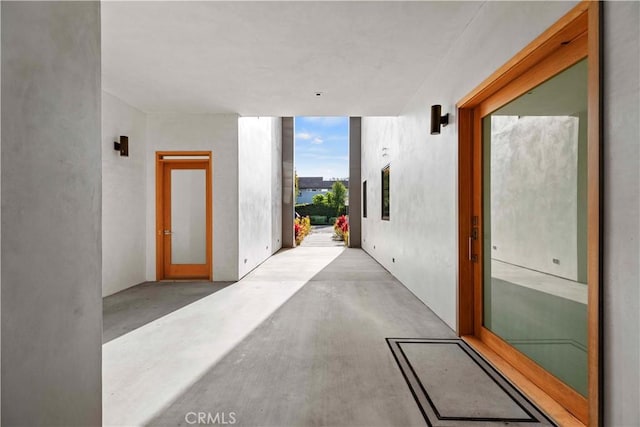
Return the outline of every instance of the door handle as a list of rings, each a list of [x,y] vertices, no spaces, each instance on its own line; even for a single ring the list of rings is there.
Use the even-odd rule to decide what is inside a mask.
[[[470,236],[468,239],[468,257],[469,261],[473,262],[477,262],[478,260],[478,255],[473,253],[473,241],[478,239],[477,238],[477,234],[474,238],[474,236]]]
[[[170,230],[164,230],[164,235],[170,235],[174,233]]]

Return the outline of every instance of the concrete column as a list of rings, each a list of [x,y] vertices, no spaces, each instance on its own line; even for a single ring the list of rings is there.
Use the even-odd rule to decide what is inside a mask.
[[[361,117],[350,117],[349,126],[349,247],[356,248],[361,248],[361,220],[362,216],[361,207],[361,191],[362,187],[361,178]]]
[[[101,32],[100,2],[2,2],[1,78],[2,94],[1,122],[2,200],[1,283],[2,425],[40,426],[44,425],[95,426],[102,423],[101,392],[102,309],[101,288]]]
[[[600,333],[603,337],[603,350],[600,354],[604,365],[604,381],[602,394],[604,402],[604,426],[629,426],[638,424],[640,417],[640,376],[638,368],[640,364],[640,261],[640,143],[640,50],[638,44],[640,37],[640,4],[636,2],[603,2],[603,42],[601,53],[604,60],[603,90],[603,127],[604,187],[601,194],[604,200],[603,225],[603,265],[602,292],[603,328]]]
[[[283,117],[282,120],[282,248],[291,248],[295,246],[294,224],[295,210],[294,179],[294,121],[293,117]]]

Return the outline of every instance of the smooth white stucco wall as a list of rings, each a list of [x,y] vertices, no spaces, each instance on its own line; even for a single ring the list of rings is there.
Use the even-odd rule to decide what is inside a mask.
[[[2,425],[101,425],[101,352],[102,336],[101,265],[101,127],[100,2],[2,2],[2,285]]]
[[[280,119],[267,117],[241,117],[238,121],[238,149],[239,183],[238,189],[239,203],[239,277],[242,277],[265,260],[280,248],[281,213],[281,156]]]
[[[238,115],[228,115],[198,114],[148,114],[147,119],[147,192],[146,199],[147,222],[146,226],[147,268],[147,280],[155,280],[156,274],[155,247],[156,243],[155,222],[155,151],[190,151],[201,150],[212,151],[213,167],[213,272],[215,281],[232,281],[238,278]]]
[[[145,281],[146,249],[146,159],[147,153],[146,114],[103,90],[102,97],[102,226],[103,233],[102,270],[102,296],[106,296]],[[122,157],[113,147],[114,141],[118,141],[121,134],[129,137],[129,157]]]
[[[636,426],[640,417],[640,317],[640,88],[640,2],[604,2],[604,9],[604,103],[604,160],[605,164],[604,189],[604,331],[604,380],[605,426]]]
[[[362,180],[368,180],[368,217],[362,220],[362,247],[393,274],[452,328],[456,327],[457,261],[457,130],[455,105],[460,99],[574,6],[575,2],[486,2],[477,4],[478,12],[456,41],[452,41],[450,50],[420,88],[401,117],[362,118]],[[390,222],[380,220],[380,169],[390,162],[391,166]],[[442,104],[444,113],[449,113],[451,124],[443,129],[441,135],[429,135],[431,104]]]

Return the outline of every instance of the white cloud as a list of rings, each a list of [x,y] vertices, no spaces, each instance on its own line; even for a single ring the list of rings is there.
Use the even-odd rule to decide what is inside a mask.
[[[313,139],[312,144],[322,144],[324,142],[322,138],[318,137],[317,137]]]
[[[298,139],[305,140],[309,140],[313,138],[313,135],[305,132],[301,132],[296,134],[296,138]]]

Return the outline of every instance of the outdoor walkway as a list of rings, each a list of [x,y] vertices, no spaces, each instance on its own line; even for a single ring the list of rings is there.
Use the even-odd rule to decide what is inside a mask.
[[[322,226],[313,226],[310,234],[305,237],[300,246],[307,247],[343,247],[345,242],[333,239],[334,233],[333,226],[328,225]]]
[[[175,311],[135,303],[117,304],[115,299],[126,300],[128,292],[143,300],[167,285],[161,283],[130,289],[105,299],[105,318],[109,317],[110,328],[119,329],[118,316],[131,328],[130,316],[145,316],[145,311],[152,310],[156,315],[146,316],[148,322],[122,335],[109,331],[110,340],[103,345],[103,416],[105,425],[187,426],[204,413],[202,425],[234,421],[237,426],[426,426],[425,418],[390,349],[387,338],[454,339],[454,333],[406,288],[362,250],[339,247],[302,247],[279,252],[237,283],[216,288],[212,293],[202,293],[202,284],[184,283],[185,288],[194,287],[202,298],[175,305]],[[441,396],[432,397],[456,413],[460,407],[472,415],[496,409],[481,403],[484,396],[499,411],[505,407],[511,412],[514,402],[497,399],[486,391],[493,387],[502,393],[488,378],[484,383],[477,378],[484,375],[469,358],[460,365],[447,354],[427,359],[421,366],[454,379],[455,390],[441,386]],[[478,383],[487,388],[469,398],[468,390]],[[500,425],[505,423],[481,422],[481,426]],[[119,307],[118,314],[109,313],[114,307]],[[127,312],[127,306],[139,313]],[[169,304],[161,298],[158,304]]]

